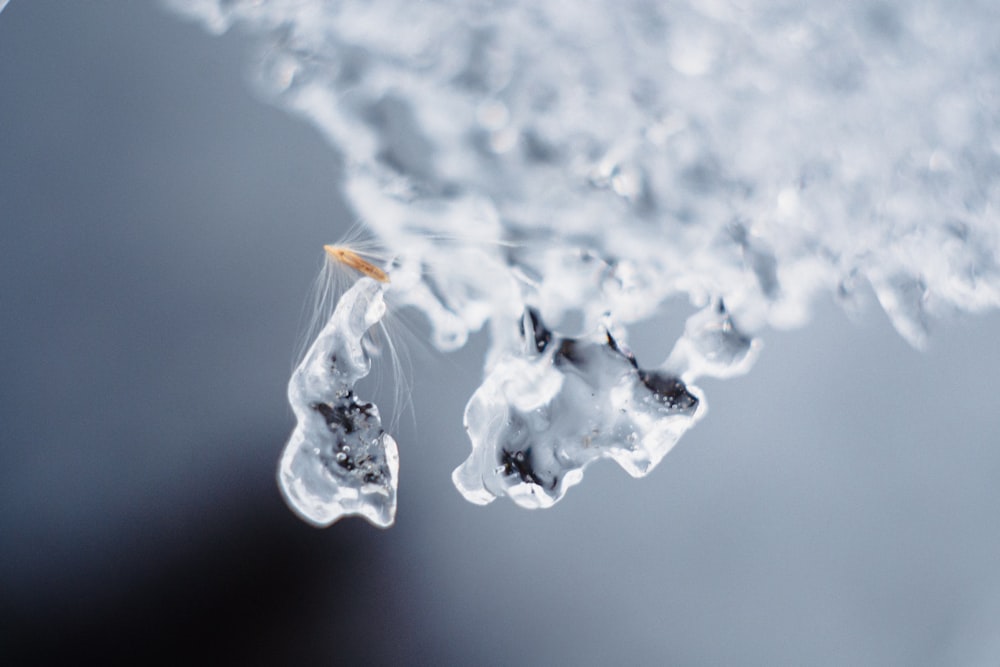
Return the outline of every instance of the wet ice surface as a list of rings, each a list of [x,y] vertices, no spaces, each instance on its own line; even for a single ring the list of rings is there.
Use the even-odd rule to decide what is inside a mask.
[[[586,338],[561,338],[546,329],[536,312],[529,309],[521,323],[522,349],[497,361],[466,407],[465,422],[474,451],[452,476],[456,487],[469,501],[483,505],[504,494],[525,508],[545,508],[562,498],[568,488],[581,481],[584,467],[600,458],[611,458],[634,478],[646,475],[678,441],[682,434],[704,414],[704,404],[697,389],[669,374],[641,369],[633,355],[606,328]]]
[[[434,344],[443,350],[462,346],[471,332],[487,326],[492,338],[483,380],[466,413],[474,451],[455,478],[464,494],[481,502],[500,492],[524,504],[547,505],[578,478],[584,464],[599,457],[623,461],[629,432],[599,409],[584,420],[600,433],[585,434],[574,397],[593,390],[642,416],[638,372],[599,341],[602,325],[624,341],[629,327],[658,313],[668,300],[682,294],[698,309],[679,341],[662,341],[661,358],[642,362],[686,383],[699,376],[728,377],[749,371],[761,348],[758,336],[765,328],[802,326],[815,299],[829,294],[853,311],[872,293],[904,339],[923,346],[935,316],[1000,305],[1000,4],[987,0],[807,4],[767,0],[546,2],[506,0],[474,2],[305,2],[298,0],[171,0],[180,11],[218,33],[237,25],[258,36],[261,46],[253,76],[260,92],[313,123],[345,158],[344,195],[356,214],[391,251],[427,271],[398,297],[427,315]],[[526,351],[516,324],[530,308],[558,341],[573,340],[590,362],[588,372],[557,362],[556,350]],[[661,417],[678,436],[693,420],[670,413]]]
[[[279,468],[279,482],[288,504],[304,519],[318,526],[328,525],[346,515],[360,515],[377,526],[388,527],[395,519],[398,466],[398,455],[396,441],[383,430],[377,406],[357,398],[354,385],[371,371],[371,353],[365,344],[369,329],[380,321],[386,309],[380,284],[368,278],[361,280],[343,296],[329,321],[316,338],[290,379],[288,396],[298,422],[286,446]]]

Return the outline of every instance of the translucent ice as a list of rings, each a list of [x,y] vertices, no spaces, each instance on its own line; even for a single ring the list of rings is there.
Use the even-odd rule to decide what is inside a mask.
[[[597,459],[610,457],[635,478],[646,475],[678,441],[682,434],[704,414],[705,408],[700,392],[674,376],[662,372],[641,370],[632,353],[605,328],[585,338],[562,338],[547,330],[536,312],[529,309],[521,323],[521,345],[497,361],[466,407],[465,421],[473,449],[468,459],[452,473],[455,485],[470,502],[485,504],[504,494],[525,508],[549,507],[582,479],[584,467]]]
[[[644,410],[642,373],[600,340],[607,327],[613,340],[624,341],[630,326],[657,313],[678,294],[698,308],[678,341],[663,341],[662,377],[685,384],[700,376],[727,377],[748,371],[762,348],[757,335],[766,328],[804,325],[815,298],[828,295],[854,309],[872,293],[904,339],[922,346],[936,315],[956,310],[979,311],[1000,304],[1000,4],[992,0],[953,0],[809,3],[774,0],[586,0],[570,3],[553,0],[341,0],[169,0],[215,33],[238,24],[261,39],[254,81],[264,95],[313,123],[345,158],[343,192],[353,211],[392,252],[427,271],[397,296],[426,314],[439,349],[455,349],[482,326],[492,334],[484,381],[465,412],[474,451],[455,478],[464,494],[481,502],[503,492],[530,506],[551,504],[595,458],[612,458],[632,471],[656,465],[662,448],[700,415]],[[526,348],[513,323],[527,310],[557,334],[543,352]],[[598,404],[591,415],[574,399],[592,392],[625,407],[628,418],[619,423]],[[585,370],[561,359],[557,351],[568,341],[588,360]],[[635,449],[620,444],[635,422]],[[599,429],[593,438],[577,426]]]
[[[397,447],[393,437],[383,430],[377,406],[360,400],[354,393],[355,384],[369,373],[372,361],[365,344],[369,330],[381,320],[386,310],[381,284],[365,277],[357,282],[340,300],[334,313],[311,346],[289,382],[288,396],[298,422],[286,446],[279,468],[279,483],[288,503],[302,518],[318,526],[326,526],[346,515],[356,514],[381,527],[391,526],[395,518],[398,465]]]
[[[745,334],[738,329],[721,299],[688,318],[683,336],[677,341],[666,364],[667,367],[675,369],[686,378],[705,376],[725,378],[745,373],[755,361],[762,346],[760,341]]]

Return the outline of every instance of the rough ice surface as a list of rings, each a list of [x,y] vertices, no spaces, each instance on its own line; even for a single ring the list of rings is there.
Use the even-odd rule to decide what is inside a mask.
[[[369,330],[380,321],[386,310],[382,285],[365,277],[343,295],[330,319],[310,347],[289,381],[288,396],[298,422],[286,446],[279,467],[279,484],[289,505],[305,520],[315,525],[326,526],[347,515],[359,515],[381,527],[391,526],[395,519],[398,466],[398,455],[396,441],[383,430],[377,406],[357,398],[354,385],[371,371],[372,354],[367,345]]]
[[[260,40],[255,84],[270,99],[312,122],[344,157],[344,197],[382,243],[413,265],[432,268],[399,297],[427,315],[437,347],[453,350],[484,325],[493,334],[483,382],[465,412],[474,451],[454,475],[461,492],[477,503],[505,493],[524,506],[547,506],[579,479],[584,464],[611,457],[632,474],[648,472],[705,407],[692,382],[698,376],[727,377],[748,371],[761,349],[757,337],[765,328],[802,326],[816,297],[831,295],[852,310],[871,292],[907,341],[921,347],[935,315],[997,307],[1000,302],[1000,3],[990,0],[875,1],[810,3],[764,0],[649,1],[441,0],[430,1],[172,0],[172,5],[216,33],[237,25]],[[664,341],[662,356],[643,371],[615,341],[625,341],[630,326],[652,316],[679,294],[698,308],[679,341]],[[677,380],[698,404],[680,411],[648,400]],[[520,332],[527,312],[552,338],[541,350]],[[568,344],[586,362],[575,366],[558,351]],[[589,393],[604,400],[589,413],[582,406]],[[607,412],[609,404],[626,410],[620,419]]]

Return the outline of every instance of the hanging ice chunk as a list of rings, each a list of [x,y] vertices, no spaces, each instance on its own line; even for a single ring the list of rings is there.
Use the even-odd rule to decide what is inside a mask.
[[[720,378],[728,378],[746,373],[755,362],[762,347],[761,341],[746,334],[737,328],[722,299],[718,300],[691,316],[687,321],[683,335],[677,342],[665,366],[683,373],[684,377],[690,379],[705,376]]]
[[[393,525],[396,509],[398,454],[395,440],[383,430],[377,406],[360,400],[354,393],[354,385],[369,373],[372,362],[364,341],[371,327],[378,323],[386,312],[382,284],[364,277],[342,296],[334,313],[294,372],[288,386],[288,397],[298,421],[283,454],[279,471],[279,483],[287,502],[303,519],[317,526],[326,526],[347,515],[359,515],[381,528]]]
[[[587,338],[560,338],[544,327],[539,314],[530,308],[522,321],[523,349],[501,356],[466,407],[465,422],[472,444],[472,454],[451,476],[458,490],[471,502],[485,504],[504,494],[525,508],[547,508],[563,497],[567,489],[581,481],[584,468],[595,459],[611,458],[635,478],[649,473],[683,435],[706,411],[700,391],[669,374],[641,370],[631,352],[605,328]]]

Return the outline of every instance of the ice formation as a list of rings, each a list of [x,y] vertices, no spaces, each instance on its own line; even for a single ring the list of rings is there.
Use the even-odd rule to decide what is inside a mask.
[[[305,521],[323,527],[346,515],[356,514],[383,528],[391,525],[395,519],[398,466],[397,446],[394,438],[383,430],[377,406],[358,399],[354,391],[356,383],[371,371],[371,354],[367,344],[370,329],[380,321],[386,309],[381,283],[365,277],[345,293],[333,314],[293,373],[287,390],[297,421],[280,463],[278,480],[289,504]]]
[[[386,246],[415,265],[435,265],[399,297],[427,314],[438,348],[461,347],[470,332],[486,326],[493,336],[483,381],[465,413],[474,451],[454,475],[461,492],[477,503],[502,494],[527,507],[551,504],[596,458],[611,457],[633,474],[647,472],[704,410],[704,399],[689,382],[699,375],[729,376],[749,370],[760,346],[755,337],[763,328],[801,325],[815,297],[829,293],[850,308],[870,289],[905,339],[922,346],[932,316],[953,310],[979,311],[1000,304],[1000,39],[1000,5],[992,0],[884,1],[797,3],[780,0],[586,0],[570,4],[548,0],[342,0],[170,0],[173,6],[217,33],[238,25],[260,38],[256,85],[279,104],[309,119],[345,157],[344,195],[358,216]],[[676,344],[664,340],[663,361],[643,370],[623,348],[629,326],[654,314],[678,294],[700,308]],[[677,381],[698,401],[682,410],[655,402],[661,387]],[[461,249],[439,263],[442,239],[462,239]],[[542,350],[525,317],[551,337]],[[582,408],[589,392],[602,397],[598,410]],[[567,345],[585,361],[575,364],[559,351]],[[607,412],[610,404],[626,411],[620,419]]]
[[[465,421],[474,452],[452,475],[456,487],[469,500],[483,505],[504,494],[525,508],[548,507],[561,498],[567,489],[581,481],[585,465],[599,458],[611,458],[634,477],[642,477],[655,466],[705,410],[698,390],[689,389],[679,377],[658,371],[643,371],[632,353],[606,328],[586,338],[562,338],[545,328],[537,312],[529,308],[520,325],[522,346],[495,364],[466,407]]]

